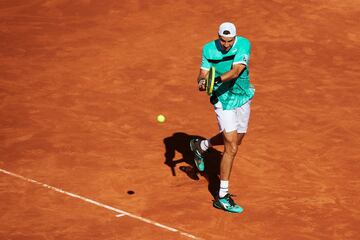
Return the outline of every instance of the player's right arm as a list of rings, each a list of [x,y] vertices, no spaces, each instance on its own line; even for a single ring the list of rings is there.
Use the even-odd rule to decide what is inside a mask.
[[[210,69],[211,65],[207,58],[205,56],[205,48],[203,48],[202,53],[202,58],[201,65],[199,73],[197,80],[198,84],[198,87],[199,91],[204,91],[206,90],[205,83],[205,78],[208,73]]]
[[[208,70],[200,69],[199,74],[197,79],[198,85],[199,92],[200,91],[205,91],[205,78],[207,74],[210,71]]]

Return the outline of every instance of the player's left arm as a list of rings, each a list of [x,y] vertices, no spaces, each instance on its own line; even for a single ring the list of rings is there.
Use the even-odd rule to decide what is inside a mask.
[[[251,46],[249,41],[247,41],[245,45],[237,53],[234,58],[234,61],[232,67],[230,71],[226,72],[220,76],[219,76],[214,80],[217,82],[225,82],[236,78],[247,68],[249,61],[250,52]]]
[[[215,81],[219,81],[224,82],[237,78],[246,68],[246,65],[242,64],[233,64],[233,66],[231,70],[227,72],[226,72],[220,76]],[[220,80],[219,78],[220,77]]]

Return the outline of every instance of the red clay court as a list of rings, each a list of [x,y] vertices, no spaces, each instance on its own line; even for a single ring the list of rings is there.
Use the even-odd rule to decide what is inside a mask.
[[[71,0],[2,0],[0,4],[0,140],[0,239],[20,240],[83,239],[105,240],[128,239],[240,239],[313,240],[317,239],[352,240],[359,238],[360,214],[360,165],[360,80],[360,30],[358,26],[360,7],[356,1],[289,1],[279,0],[263,1],[153,1],[129,0],[119,1]],[[207,96],[197,91],[196,78],[199,70],[202,45],[216,38],[218,25],[225,20],[237,24],[238,33],[253,42],[250,64],[251,80],[256,89],[248,132],[236,158],[231,176],[230,191],[238,196],[234,198],[245,210],[240,214],[230,214],[212,207],[213,194],[218,184],[218,166],[223,148],[215,148],[207,155],[205,174],[194,172],[187,141],[193,136],[210,137],[218,132],[215,116]],[[161,112],[168,120],[160,125],[155,119]]]

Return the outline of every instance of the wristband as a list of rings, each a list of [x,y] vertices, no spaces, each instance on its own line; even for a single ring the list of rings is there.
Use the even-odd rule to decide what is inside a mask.
[[[222,83],[222,81],[221,76],[219,76],[215,78],[214,81],[216,83]]]

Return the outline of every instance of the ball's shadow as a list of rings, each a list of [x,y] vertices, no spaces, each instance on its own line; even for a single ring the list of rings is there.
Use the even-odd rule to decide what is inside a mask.
[[[190,148],[189,143],[191,139],[196,138],[204,139],[205,138],[200,136],[194,135],[189,135],[185,133],[181,132],[176,132],[171,137],[167,137],[163,140],[165,147],[165,164],[170,167],[172,176],[177,176],[176,170],[177,164],[182,163],[186,163],[186,166],[183,165],[178,168],[181,171],[187,174],[187,176],[193,180],[198,180],[202,177],[206,178],[208,182],[208,189],[213,197],[217,196],[220,182],[219,175],[220,164],[222,153],[215,149],[211,148],[207,151],[204,157],[205,168],[204,172],[199,172],[195,165],[194,161],[194,157],[193,153]],[[181,155],[181,159],[175,159],[176,151]]]

